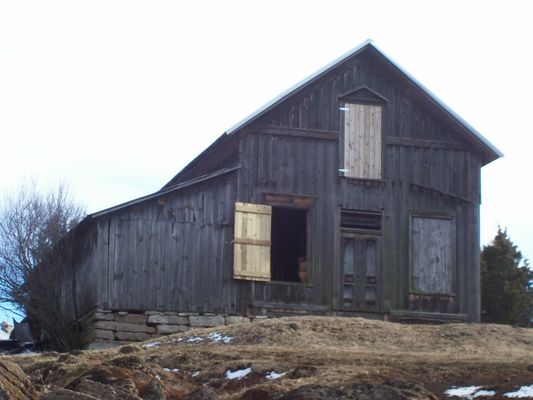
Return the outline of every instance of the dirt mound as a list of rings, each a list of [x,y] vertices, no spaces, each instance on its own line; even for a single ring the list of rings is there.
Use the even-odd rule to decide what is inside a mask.
[[[443,391],[453,386],[473,385],[493,388],[499,394],[520,385],[533,383],[533,330],[496,325],[456,324],[435,326],[421,325],[405,325],[354,318],[312,317],[289,317],[226,327],[195,330],[142,343],[101,351],[79,351],[66,354],[50,353],[37,356],[12,356],[4,359],[16,362],[24,371],[20,377],[28,391],[25,398],[106,399],[193,399],[203,400],[226,399],[327,399],[332,398],[357,399],[425,399],[444,398]]]

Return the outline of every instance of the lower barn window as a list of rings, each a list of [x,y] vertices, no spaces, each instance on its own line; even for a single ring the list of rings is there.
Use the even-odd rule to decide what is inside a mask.
[[[308,279],[307,261],[306,257],[307,249],[307,209],[293,208],[237,202],[235,206],[234,245],[234,278],[239,279],[263,281],[281,281],[306,283]]]
[[[307,214],[306,210],[277,207],[273,207],[272,212],[271,265],[271,279],[275,281],[300,282],[305,283],[307,280],[306,242],[307,232]]]

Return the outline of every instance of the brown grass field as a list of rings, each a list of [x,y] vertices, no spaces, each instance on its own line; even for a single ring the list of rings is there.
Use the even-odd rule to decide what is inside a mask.
[[[139,399],[326,399],[330,398],[359,399],[445,399],[444,391],[454,386],[479,386],[497,393],[491,399],[503,398],[503,393],[513,391],[520,385],[533,385],[533,330],[492,324],[409,325],[356,318],[316,317],[286,317],[239,325],[195,330],[146,342],[98,351],[77,351],[65,354],[47,353],[40,355],[0,357],[20,366],[32,383],[23,396],[47,399]],[[240,379],[227,380],[226,371],[243,370],[250,367],[252,372]],[[231,338],[228,343],[209,339],[215,333]],[[271,370],[284,376],[271,380],[265,377]]]

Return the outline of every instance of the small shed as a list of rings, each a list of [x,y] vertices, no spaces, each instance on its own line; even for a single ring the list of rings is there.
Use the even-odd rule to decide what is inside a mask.
[[[191,327],[248,321],[254,318],[301,313],[358,316],[385,319],[447,321],[480,321],[479,220],[481,167],[499,158],[502,154],[479,133],[370,42],[366,42],[321,69],[228,130],[157,192],[89,215],[70,236],[80,251],[62,280],[65,316],[82,324],[86,341],[142,340],[160,334],[186,330]]]

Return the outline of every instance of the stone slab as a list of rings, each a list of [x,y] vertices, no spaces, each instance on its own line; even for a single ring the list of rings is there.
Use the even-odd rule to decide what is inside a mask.
[[[109,330],[95,329],[94,330],[94,338],[98,339],[113,340],[114,338],[114,332]]]
[[[246,317],[238,316],[227,316],[226,315],[225,320],[226,325],[233,325],[237,324],[250,323],[250,319]]]
[[[102,320],[111,321],[115,318],[114,317],[112,313],[107,313],[95,312],[94,314],[94,318],[97,320]]]
[[[179,332],[183,332],[187,331],[191,329],[189,326],[185,325],[172,325],[162,324],[157,326],[157,332],[161,334],[170,334]]]
[[[156,330],[155,327],[148,326],[144,324],[121,323],[113,321],[98,321],[93,325],[97,329],[109,330],[118,331],[128,332],[149,333],[155,333]]]
[[[189,316],[189,322],[191,327],[213,327],[218,326],[225,325],[225,320],[223,316],[219,315],[213,316]]]
[[[148,318],[147,323],[150,324],[165,324],[184,325],[189,323],[189,317],[180,316],[162,315],[149,315]]]
[[[142,314],[137,314],[129,313],[125,315],[115,315],[115,320],[116,322],[125,323],[142,324],[146,324],[147,318],[147,317],[144,313]]]

